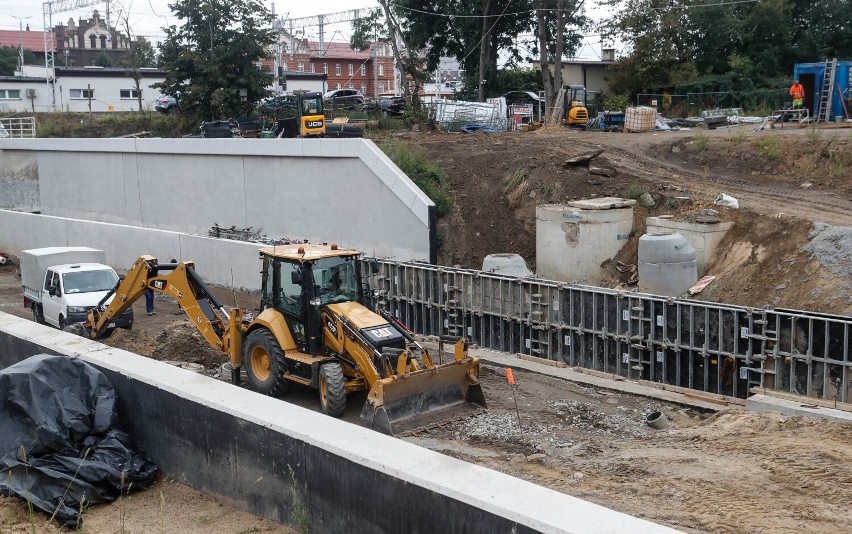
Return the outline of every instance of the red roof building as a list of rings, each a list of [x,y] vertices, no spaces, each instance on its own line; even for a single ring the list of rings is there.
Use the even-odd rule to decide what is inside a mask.
[[[0,30],[0,46],[6,46],[15,48],[19,48],[21,43],[21,39],[23,39],[23,48],[32,52],[43,59],[45,49],[44,36],[44,32],[40,31],[25,30],[21,32],[17,30]],[[56,45],[54,36],[54,51]]]
[[[293,39],[288,36],[284,36],[281,43],[280,64],[282,78],[286,78],[286,72],[327,74],[327,90],[346,88],[358,90],[367,97],[373,97],[394,92],[394,80],[393,59],[390,45],[383,43],[375,43],[367,50],[355,51],[346,43],[329,42],[322,44],[304,39]],[[273,60],[265,60],[264,65],[272,71]]]

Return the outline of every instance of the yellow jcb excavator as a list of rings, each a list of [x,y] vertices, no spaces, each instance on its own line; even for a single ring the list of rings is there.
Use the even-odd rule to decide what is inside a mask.
[[[359,251],[339,249],[336,245],[295,244],[262,248],[261,303],[259,314],[251,321],[245,319],[240,309],[226,309],[195,271],[194,261],[160,264],[153,256],[140,256],[122,281],[89,314],[83,329],[92,339],[106,334],[109,324],[149,289],[172,296],[211,346],[224,351],[230,359],[233,383],[240,384],[240,368],[244,368],[251,388],[261,393],[276,396],[285,393],[294,382],[318,389],[323,413],[338,417],[344,414],[347,393],[365,390],[369,392],[361,417],[373,428],[391,435],[486,405],[479,381],[479,359],[468,355],[466,340],[457,340],[451,361],[437,363],[402,324],[387,313],[367,308]]]

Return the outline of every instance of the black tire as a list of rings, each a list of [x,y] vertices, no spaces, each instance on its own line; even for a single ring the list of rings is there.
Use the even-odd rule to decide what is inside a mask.
[[[44,324],[44,320],[42,315],[39,312],[37,303],[31,303],[31,308],[33,320],[35,322],[38,324]]]
[[[258,329],[250,333],[247,337],[243,352],[243,362],[251,389],[263,394],[273,396],[279,396],[285,393],[291,387],[291,382],[283,376],[287,369],[287,365],[284,353],[274,336],[268,329]]]
[[[344,414],[346,406],[346,401],[345,380],[341,366],[337,363],[329,363],[324,365],[320,369],[319,388],[321,404],[323,413],[335,417],[340,417]]]
[[[66,326],[65,319],[61,314],[58,319],[58,326],[59,330],[64,330]]]

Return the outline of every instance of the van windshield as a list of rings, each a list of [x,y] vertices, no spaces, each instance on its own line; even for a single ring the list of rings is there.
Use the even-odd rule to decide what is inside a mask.
[[[113,289],[116,285],[119,279],[115,272],[110,269],[101,269],[103,270],[80,271],[70,272],[62,274],[62,281],[64,293],[68,294],[107,291]]]

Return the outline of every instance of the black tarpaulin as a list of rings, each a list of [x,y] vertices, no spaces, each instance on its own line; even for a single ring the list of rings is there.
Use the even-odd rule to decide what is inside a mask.
[[[115,390],[104,374],[79,359],[59,356],[37,355],[0,371],[0,397],[5,405],[0,417],[0,492],[27,500],[34,506],[55,517],[59,524],[73,527],[77,525],[81,500],[91,504],[114,500],[122,493],[146,487],[151,482],[157,467],[134,448],[131,437],[119,429]]]

